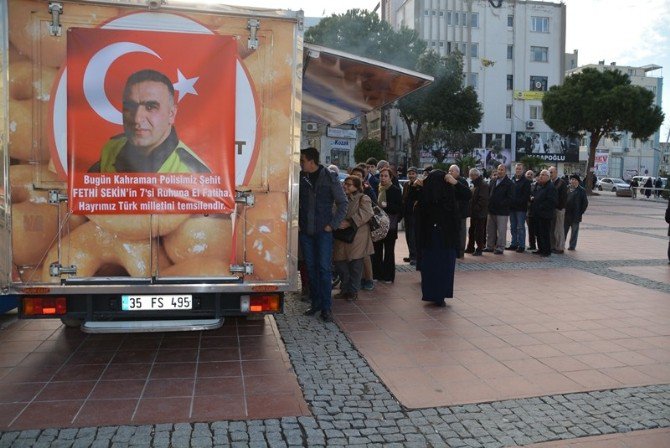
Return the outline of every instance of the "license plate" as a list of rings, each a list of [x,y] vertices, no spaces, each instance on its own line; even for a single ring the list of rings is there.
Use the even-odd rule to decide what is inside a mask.
[[[122,311],[178,310],[191,310],[193,305],[192,295],[163,295],[159,296],[143,295],[122,295]]]

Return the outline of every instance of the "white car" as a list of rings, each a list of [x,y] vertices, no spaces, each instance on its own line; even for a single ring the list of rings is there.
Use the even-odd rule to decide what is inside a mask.
[[[622,179],[618,178],[613,178],[605,177],[597,181],[597,187],[599,191],[604,191],[602,190],[616,192],[619,190],[630,190],[630,185]]]

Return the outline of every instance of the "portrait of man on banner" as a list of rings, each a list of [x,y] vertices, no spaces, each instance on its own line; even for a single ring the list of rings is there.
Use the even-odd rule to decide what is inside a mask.
[[[96,209],[90,205],[95,202],[108,202],[100,192],[91,191],[81,200],[82,188],[94,188],[98,185],[123,183],[123,200],[137,203],[132,210],[154,210],[158,207],[141,207],[143,202],[157,202],[156,197],[168,197],[161,208],[175,212],[188,210],[178,204],[185,202],[218,202],[221,207],[214,210],[231,210],[234,206],[235,171],[235,114],[236,80],[238,57],[236,40],[231,36],[139,30],[71,28],[68,32],[67,52],[67,137],[69,185],[73,200],[73,211]],[[77,207],[77,200],[88,203],[86,207]],[[184,57],[184,48],[188,48],[188,57]],[[194,175],[209,176],[198,179]],[[193,213],[200,209],[192,206]]]
[[[123,94],[123,123],[124,133],[113,137],[103,146],[100,158],[89,170],[89,172],[118,172],[139,173],[143,172],[162,173],[209,173],[211,169],[185,143],[179,140],[174,125],[177,112],[174,87],[166,75],[152,69],[146,69],[134,73],[127,79]]]

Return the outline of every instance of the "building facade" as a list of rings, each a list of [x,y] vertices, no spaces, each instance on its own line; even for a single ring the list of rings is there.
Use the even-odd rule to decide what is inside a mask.
[[[483,111],[483,117],[477,132],[481,143],[477,153],[485,167],[503,162],[508,165],[526,155],[540,155],[549,161],[560,163],[579,163],[579,142],[569,141],[554,133],[543,121],[541,101],[544,93],[553,85],[560,85],[564,79],[567,63],[576,65],[577,53],[565,56],[566,27],[566,5],[559,3],[532,1],[503,1],[500,8],[493,7],[488,0],[409,0],[401,1],[387,0],[382,3],[382,10],[396,29],[405,26],[415,30],[428,44],[428,48],[444,55],[457,51],[464,55],[465,82],[476,89]]]
[[[636,175],[646,175],[655,176],[662,170],[667,171],[667,161],[664,157],[663,150],[660,145],[660,129],[646,141],[633,139],[630,133],[622,133],[617,141],[607,138],[600,139],[597,151],[608,156],[608,175],[614,177],[620,177],[627,180]],[[628,75],[632,85],[642,86],[655,94],[654,104],[661,107],[663,79],[660,74],[661,66],[651,64],[639,67],[617,65],[614,61],[608,64],[603,60],[596,64],[589,64],[567,71],[568,75],[578,73],[587,68],[592,68],[600,71],[615,70]]]

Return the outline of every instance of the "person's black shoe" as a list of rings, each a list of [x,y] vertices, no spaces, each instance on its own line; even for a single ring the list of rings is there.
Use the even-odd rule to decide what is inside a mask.
[[[529,250],[533,251],[537,250],[537,247],[535,245],[531,245],[529,248]]]
[[[493,252],[495,251],[491,248],[485,248],[481,251],[484,252]]]
[[[539,255],[542,257],[548,257],[552,254],[548,253],[540,253]]]
[[[525,248],[523,247],[518,247],[516,250],[517,253],[523,253],[525,252]]]
[[[331,310],[325,311],[325,310],[321,312],[320,317],[324,322],[333,322],[333,315]]]
[[[541,255],[542,254],[541,251],[537,250],[535,250],[531,253],[538,255]]]
[[[483,255],[481,250],[477,250],[471,255],[476,256],[481,256]]]
[[[575,248],[569,247],[568,250],[571,251],[575,251]]]
[[[320,308],[316,308],[310,307],[304,313],[305,316],[311,316],[315,314],[321,310]]]
[[[411,258],[409,257],[403,257],[403,261],[406,262],[410,262],[411,260]]]
[[[518,248],[518,246],[512,245],[509,246],[504,249],[507,250],[511,250],[516,251]]]
[[[555,254],[563,254],[564,252],[564,250],[551,249],[553,250],[551,252]]]
[[[463,252],[470,254],[472,254],[476,251],[475,250],[474,248],[465,248],[467,249]]]
[[[416,260],[412,259],[413,260],[410,260],[409,264],[412,266],[416,266]]]
[[[502,249],[496,249],[493,253],[497,255],[502,255],[504,253]]]

